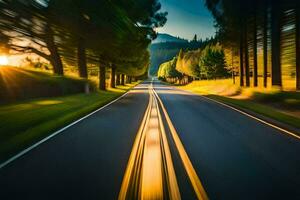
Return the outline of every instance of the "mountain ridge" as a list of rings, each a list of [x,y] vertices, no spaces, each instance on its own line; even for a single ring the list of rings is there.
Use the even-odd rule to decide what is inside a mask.
[[[188,42],[188,40],[178,37],[173,36],[169,34],[163,33],[158,33],[157,37],[152,43],[152,44],[163,43],[169,42],[184,43]]]

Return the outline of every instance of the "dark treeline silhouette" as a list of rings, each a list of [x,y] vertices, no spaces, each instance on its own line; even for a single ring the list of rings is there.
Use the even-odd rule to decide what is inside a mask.
[[[284,81],[287,77],[293,79],[293,83],[296,82],[295,87],[300,90],[300,57],[299,30],[300,21],[299,10],[300,0],[206,0],[206,5],[215,18],[217,30],[217,37],[222,45],[239,52],[240,59],[238,73],[239,73],[241,86],[252,86],[256,87],[260,84],[265,87],[269,85],[283,87]],[[261,82],[258,81],[261,77]]]
[[[161,5],[157,0],[113,0],[109,1],[103,0],[30,0],[26,1],[20,0],[4,0],[0,2],[0,37],[3,48],[23,53],[33,53],[49,61],[53,68],[54,73],[60,75],[64,75],[64,65],[69,65],[78,66],[78,72],[80,77],[87,78],[89,73],[87,66],[91,64],[99,66],[99,88],[104,90],[106,86],[105,82],[107,69],[110,68],[111,78],[111,87],[115,87],[116,81],[121,84],[125,83],[125,75],[127,75],[127,81],[130,82],[132,76],[139,76],[146,73],[149,65],[149,53],[147,49],[151,41],[156,38],[155,28],[163,26],[166,21],[166,13],[159,12]]]

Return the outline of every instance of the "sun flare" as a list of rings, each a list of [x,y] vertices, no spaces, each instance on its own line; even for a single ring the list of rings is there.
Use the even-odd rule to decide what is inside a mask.
[[[0,56],[0,65],[3,65],[1,66],[6,65],[8,64],[8,58],[5,56]]]

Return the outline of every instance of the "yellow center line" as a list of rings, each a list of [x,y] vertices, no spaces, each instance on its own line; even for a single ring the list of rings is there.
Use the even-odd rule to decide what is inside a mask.
[[[128,195],[136,196],[136,194],[140,191],[129,191],[130,188],[133,186],[129,185],[134,183],[131,183],[138,180],[132,180],[134,175],[134,169],[136,165],[136,161],[140,150],[139,147],[142,142],[143,134],[145,127],[146,126],[148,122],[152,99],[150,97],[148,105],[146,110],[140,127],[137,134],[135,141],[133,145],[132,151],[130,155],[124,177],[122,183],[121,188],[118,199],[122,200],[127,199],[127,195],[130,196]],[[136,184],[140,184],[138,183],[136,182]]]
[[[170,150],[167,139],[162,119],[161,114],[162,113],[158,112],[159,123],[161,128],[162,136],[162,140],[165,154],[165,163],[166,161],[165,167],[168,169],[165,169],[167,174],[168,174],[167,179],[167,183],[169,194],[170,199],[175,199],[180,200],[181,198],[179,189],[178,185],[174,168],[173,164]],[[159,110],[157,99],[155,98],[157,110]],[[152,87],[152,91],[154,95],[154,90]]]
[[[166,136],[157,100],[151,83],[148,90],[150,95],[148,107],[147,108],[143,120],[136,137],[124,176],[119,195],[119,200],[128,199],[163,199],[167,198],[173,200],[180,200],[181,199],[174,168],[173,165],[171,155]]]
[[[181,141],[175,128],[172,123],[170,118],[166,110],[162,101],[155,90],[153,89],[155,95],[159,102],[165,117],[168,125],[170,129],[171,134],[176,146],[185,169],[187,173],[194,190],[196,195],[198,199],[202,200],[206,200],[209,198],[208,197],[200,180],[187,154]]]
[[[163,194],[164,196],[163,189],[162,154],[160,146],[160,134],[158,130],[158,125],[157,114],[155,108],[155,101],[152,101],[152,106],[150,114],[149,128],[148,126],[145,133],[145,143],[142,166],[141,189],[141,199],[163,199]]]

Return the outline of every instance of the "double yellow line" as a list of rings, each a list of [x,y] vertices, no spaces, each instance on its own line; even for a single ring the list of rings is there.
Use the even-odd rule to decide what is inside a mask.
[[[200,180],[187,154],[181,141],[175,128],[172,123],[170,118],[166,110],[162,101],[155,90],[154,91],[154,92],[161,106],[163,112],[165,116],[167,122],[170,129],[171,134],[174,141],[179,154],[183,164],[186,172],[187,172],[189,179],[192,185],[196,195],[199,200],[205,200],[209,199]]]
[[[165,131],[161,114],[159,107],[161,107],[170,130],[172,137],[192,186],[198,199],[204,200],[208,199],[207,195],[195,170],[185,150],[165,108],[159,96],[153,88],[152,82],[148,89],[150,97],[147,109],[136,137],[124,176],[119,195],[119,200],[132,199],[164,199],[179,200],[181,197],[173,164],[171,155]]]

